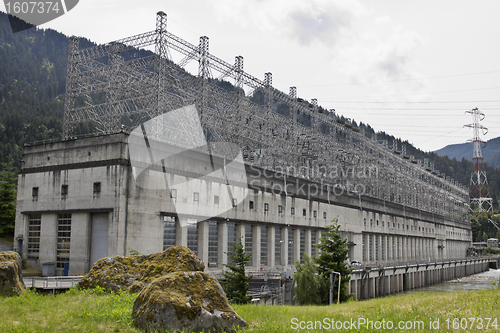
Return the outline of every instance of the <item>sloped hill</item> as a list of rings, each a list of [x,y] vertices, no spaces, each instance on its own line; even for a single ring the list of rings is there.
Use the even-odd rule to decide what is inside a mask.
[[[439,156],[446,156],[451,159],[461,160],[463,157],[467,160],[472,161],[473,149],[473,145],[472,141],[467,143],[449,145],[434,152]],[[487,141],[486,146],[482,150],[482,155],[484,159],[485,163],[494,168],[500,168],[500,137],[498,137]]]

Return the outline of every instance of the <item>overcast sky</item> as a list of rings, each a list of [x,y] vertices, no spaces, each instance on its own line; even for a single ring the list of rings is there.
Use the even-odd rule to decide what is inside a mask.
[[[484,140],[500,137],[500,0],[469,1],[461,0],[420,1],[379,0],[164,0],[81,0],[75,9],[41,27],[54,29],[68,35],[84,36],[98,43],[103,43],[154,30],[156,12],[163,11],[168,15],[168,31],[196,45],[200,36],[208,36],[210,40],[210,53],[232,64],[236,55],[244,56],[244,71],[263,80],[265,72],[273,72],[273,86],[288,93],[290,86],[297,86],[299,97],[309,100],[316,97],[320,105],[359,122],[369,123],[376,131],[385,131],[410,142],[426,151],[436,150],[449,144],[465,142],[472,137],[472,130],[462,127],[473,120],[464,111],[477,107],[487,115],[482,124],[490,129]]]

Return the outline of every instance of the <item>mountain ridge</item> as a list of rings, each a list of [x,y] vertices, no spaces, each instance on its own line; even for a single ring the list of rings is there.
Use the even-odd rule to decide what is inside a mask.
[[[469,161],[472,161],[473,151],[474,147],[472,142],[465,143],[455,144],[448,145],[438,150],[434,151],[437,155],[442,157],[446,156],[451,159],[455,158],[456,160],[460,160],[464,158]],[[486,164],[496,169],[500,167],[500,136],[486,141],[486,145],[481,150],[484,161]]]

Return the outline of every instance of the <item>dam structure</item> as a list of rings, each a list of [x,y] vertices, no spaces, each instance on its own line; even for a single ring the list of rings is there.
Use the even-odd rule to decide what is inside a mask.
[[[349,259],[370,266],[426,263],[465,259],[472,237],[468,211],[469,195],[468,188],[434,169],[432,163],[409,156],[402,142],[379,141],[319,105],[317,100],[306,101],[298,97],[295,86],[286,94],[272,87],[272,73],[265,73],[263,81],[245,72],[243,57],[238,55],[232,65],[209,53],[209,39],[203,35],[196,46],[168,32],[166,13],[158,12],[155,31],[100,45],[90,46],[74,37],[70,39],[64,122],[64,137],[59,140],[25,144],[22,165],[19,175],[15,237],[15,249],[36,268],[50,261],[56,264],[56,274],[85,274],[99,258],[126,254],[133,250],[146,255],[174,245],[188,246],[205,262],[207,270],[217,274],[228,261],[227,252],[239,237],[251,257],[247,270],[258,274],[279,274],[288,270],[305,255],[318,256],[316,245],[326,224],[339,223],[343,237],[349,241]],[[90,123],[98,134],[76,135]]]

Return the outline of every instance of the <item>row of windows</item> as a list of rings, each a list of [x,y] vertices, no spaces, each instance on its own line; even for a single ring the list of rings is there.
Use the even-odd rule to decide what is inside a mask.
[[[101,183],[99,182],[94,182],[93,187],[93,193],[96,194],[100,193],[101,191]],[[63,196],[67,196],[69,192],[68,190],[68,186],[67,184],[63,184],[61,187],[61,195]],[[34,199],[38,198],[39,194],[39,187],[33,187],[32,190],[32,196]]]
[[[193,201],[195,202],[199,202],[200,198],[199,192],[193,192]],[[178,194],[176,189],[172,189],[171,188],[170,193],[171,198],[172,198],[176,199]],[[214,195],[214,205],[218,205],[220,201],[220,199],[218,195]],[[254,201],[249,201],[249,209],[251,210],[255,209]],[[232,200],[232,206],[235,207],[238,205],[238,201],[235,197]],[[268,212],[269,210],[269,205],[268,203],[264,203],[264,212]],[[283,206],[279,205],[278,208],[278,214],[282,214],[283,212]],[[291,215],[295,215],[295,208],[291,206]],[[307,216],[307,210],[303,208],[302,213],[303,216]],[[313,217],[316,218],[318,217],[317,211],[313,211]],[[323,218],[326,219],[327,217],[327,213],[323,211]]]
[[[418,227],[418,232],[419,231],[426,232],[434,232],[434,230],[435,229]],[[417,228],[416,226],[414,226],[406,225],[407,230],[410,230],[410,226],[412,231],[415,230],[416,232]],[[364,226],[367,226],[367,221],[365,217],[364,220]],[[370,226],[373,226],[373,219],[370,219]],[[396,228],[396,224],[395,221],[392,225],[393,228]],[[397,226],[398,229],[400,229],[401,227],[400,223],[398,223]],[[376,225],[379,226],[379,220],[376,220]],[[382,227],[386,226],[385,225],[385,223],[383,220],[382,222]],[[389,221],[388,223],[388,227],[391,227],[391,223]],[[402,226],[404,227],[402,227],[404,230],[405,225]]]

